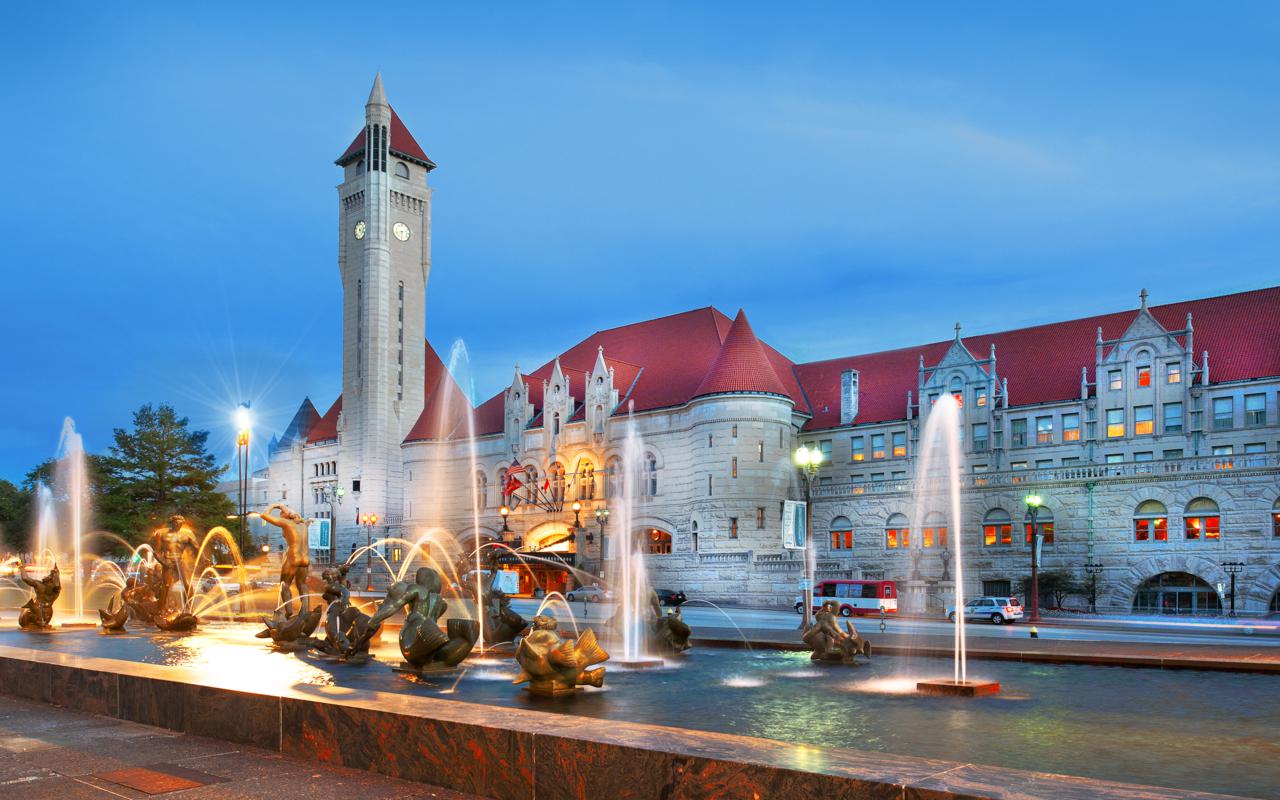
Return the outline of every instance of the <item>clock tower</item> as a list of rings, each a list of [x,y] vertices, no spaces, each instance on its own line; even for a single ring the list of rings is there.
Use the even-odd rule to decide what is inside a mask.
[[[339,187],[339,266],[343,289],[343,379],[340,430],[339,473],[351,499],[339,513],[349,517],[340,528],[355,522],[355,512],[378,514],[381,521],[395,526],[403,516],[401,443],[422,412],[424,403],[425,290],[430,268],[430,190],[427,176],[435,167],[387,101],[379,73],[365,106],[365,126],[336,163],[344,169]]]

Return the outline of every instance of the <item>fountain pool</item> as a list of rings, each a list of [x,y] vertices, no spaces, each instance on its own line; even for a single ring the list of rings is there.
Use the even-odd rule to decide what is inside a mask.
[[[374,651],[381,663],[353,666],[273,651],[251,636],[258,626],[212,623],[190,636],[138,633],[107,637],[84,629],[37,635],[0,631],[0,645],[155,664],[184,665],[222,675],[244,675],[244,689],[270,693],[298,683],[413,694],[501,706],[738,734],[793,743],[877,751],[1256,797],[1280,797],[1280,745],[1273,732],[1280,708],[1275,676],[991,662],[972,667],[976,678],[999,680],[1007,688],[1002,695],[970,699],[927,697],[914,693],[916,675],[908,675],[901,659],[881,657],[859,668],[814,666],[805,653],[697,648],[660,670],[630,671],[610,667],[604,690],[586,690],[568,701],[533,697],[509,683],[516,671],[507,647],[464,662],[464,669],[425,679],[393,672],[385,667],[400,660],[393,643]],[[909,667],[926,676],[949,674],[950,660],[914,658]]]

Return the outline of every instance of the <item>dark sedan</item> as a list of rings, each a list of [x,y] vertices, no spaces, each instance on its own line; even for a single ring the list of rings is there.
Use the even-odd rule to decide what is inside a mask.
[[[670,607],[678,607],[687,601],[687,597],[683,591],[666,589],[657,589],[656,592],[660,605]]]

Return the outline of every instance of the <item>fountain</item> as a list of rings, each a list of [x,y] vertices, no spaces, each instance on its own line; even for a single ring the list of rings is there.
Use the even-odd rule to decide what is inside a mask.
[[[622,644],[622,655],[616,661],[619,665],[635,669],[661,667],[664,662],[650,651],[650,632],[646,624],[649,611],[649,588],[643,550],[646,541],[638,535],[638,508],[641,496],[640,481],[644,480],[643,463],[644,450],[633,419],[629,418],[623,447],[620,501],[617,512],[618,526],[612,538],[615,545],[611,579],[618,605],[615,627]]]
[[[920,438],[922,445],[917,470],[916,520],[923,519],[924,505],[928,498],[945,496],[948,501],[948,528],[954,548],[954,602],[956,610],[953,651],[953,675],[950,680],[934,679],[919,681],[916,689],[922,693],[971,697],[996,693],[1001,689],[998,682],[969,680],[967,673],[967,663],[964,609],[963,537],[961,511],[960,477],[962,466],[960,434],[960,404],[949,394],[944,394],[932,407]],[[934,460],[942,456],[942,469],[935,467]],[[941,480],[940,490],[933,488]]]
[[[446,630],[441,630],[438,622],[449,606],[440,596],[444,581],[439,572],[426,566],[416,570],[414,582],[398,581],[389,588],[384,599],[368,623],[368,629],[362,643],[367,642],[383,622],[402,609],[408,612],[400,631],[399,643],[404,662],[399,666],[401,671],[418,672],[455,668],[470,653],[479,636],[479,624],[473,620],[455,618],[446,620]]]

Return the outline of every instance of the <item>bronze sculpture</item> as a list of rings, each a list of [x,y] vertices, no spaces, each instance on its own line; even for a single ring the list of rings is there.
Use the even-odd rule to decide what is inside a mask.
[[[587,628],[576,640],[562,638],[558,632],[556,619],[549,615],[539,615],[534,618],[531,632],[519,641],[514,657],[521,669],[513,684],[530,683],[526,690],[536,695],[557,696],[574,693],[579,686],[602,687],[606,668],[589,669],[609,659],[609,654],[600,647],[592,630]]]
[[[362,662],[368,658],[370,638],[376,633],[376,628],[371,628],[371,618],[350,602],[350,584],[346,577],[350,566],[343,564],[337,567],[324,570],[322,576],[325,581],[325,589],[321,598],[328,603],[325,619],[325,639],[309,639],[308,645],[326,655],[335,657],[342,661]]]
[[[50,572],[43,578],[36,580],[27,576],[24,565],[19,566],[19,576],[21,581],[33,589],[33,594],[23,606],[19,616],[19,627],[24,630],[49,630],[52,626],[53,605],[61,592],[60,572],[55,561]]]
[[[112,634],[126,633],[126,623],[130,614],[130,609],[123,599],[123,592],[118,592],[110,599],[107,609],[98,609],[103,633]]]
[[[178,611],[185,613],[190,593],[190,575],[194,573],[194,554],[199,550],[199,544],[185,517],[175,513],[168,520],[166,526],[153,531],[150,541],[153,554],[159,563],[160,573],[154,591],[161,613],[167,612],[169,605],[169,597],[173,583],[178,582],[182,586],[183,598]]]
[[[166,632],[183,632],[193,630],[198,624],[198,618],[183,610],[168,615],[159,597],[164,593],[164,583],[166,572],[161,564],[148,564],[142,561],[139,565],[139,578],[129,578],[120,594],[123,605],[127,607],[131,616],[136,620]]]
[[[529,622],[511,607],[511,601],[507,594],[497,587],[498,577],[495,575],[485,599],[486,618],[485,637],[486,643],[490,645],[514,641],[519,634],[529,627]]]
[[[298,614],[305,608],[302,597],[307,593],[306,584],[310,566],[308,529],[311,521],[281,503],[275,503],[259,516],[263,521],[280,528],[286,547],[280,570],[280,601],[284,607],[287,615],[292,613],[291,604],[294,588],[298,597]],[[271,511],[279,510],[279,516],[272,516]]]
[[[692,632],[690,626],[684,621],[679,608],[675,608],[664,616],[656,591],[650,588],[649,592],[650,622],[651,637],[657,646],[668,649],[677,654],[682,653],[690,648],[689,639]]]
[[[846,630],[841,630],[837,620],[837,602],[827,600],[815,615],[812,624],[802,632],[802,640],[812,649],[811,660],[815,661],[838,662],[845,664],[854,664],[856,655],[861,654],[870,660],[871,646],[869,642],[860,636],[850,621],[845,622]]]
[[[446,630],[441,630],[438,621],[449,607],[441,597],[443,581],[437,570],[427,567],[417,569],[414,582],[398,581],[389,587],[386,596],[369,621],[367,631],[361,638],[366,644],[383,622],[402,608],[407,612],[399,637],[400,650],[405,661],[401,668],[416,670],[452,668],[461,662],[470,652],[479,636],[479,626],[474,620],[452,619],[446,620]]]
[[[270,638],[275,646],[288,646],[307,647],[307,641],[319,624],[322,612],[322,606],[317,606],[310,611],[289,616],[284,608],[278,608],[271,617],[262,617],[266,629],[256,634],[256,638]]]

